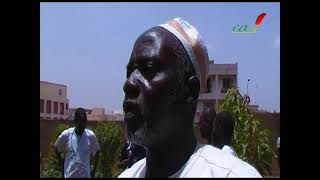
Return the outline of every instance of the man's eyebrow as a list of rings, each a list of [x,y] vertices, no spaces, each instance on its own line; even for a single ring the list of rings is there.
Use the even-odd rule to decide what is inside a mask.
[[[126,66],[127,70],[130,69],[134,68],[138,66],[150,65],[151,64],[156,64],[156,62],[152,61],[157,57],[141,57],[141,61],[137,62],[139,63],[137,64],[134,62],[130,60],[130,61]]]

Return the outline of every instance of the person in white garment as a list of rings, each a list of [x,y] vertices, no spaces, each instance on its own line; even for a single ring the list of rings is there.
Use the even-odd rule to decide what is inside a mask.
[[[278,156],[278,163],[280,167],[280,135],[277,140],[277,144]]]
[[[233,136],[234,129],[235,123],[232,117],[227,112],[223,112],[223,111],[218,113],[214,122],[213,129],[213,146],[214,146],[223,150],[222,151],[233,156],[238,157],[234,149],[233,147],[232,149],[231,143]]]
[[[180,177],[261,177],[257,170],[243,161],[237,158],[226,154],[221,150],[210,145],[205,145],[198,143],[193,131],[193,126],[199,93],[203,93],[207,91],[206,86],[209,60],[206,48],[197,30],[188,22],[180,18],[176,18],[164,24],[152,27],[140,35],[135,42],[127,67],[126,80],[123,87],[125,94],[123,103],[124,119],[126,126],[126,134],[129,141],[146,149],[146,157],[137,162],[130,168],[122,172],[118,177],[121,178],[127,178]]]
[[[63,131],[59,136],[55,142],[54,146],[58,159],[60,165],[61,163],[62,176],[66,178],[87,178],[94,177],[99,157],[99,153],[100,147],[96,137],[92,130],[86,129],[87,120],[86,111],[82,108],[77,108],[75,112],[74,122],[76,126]],[[90,171],[90,159],[95,157],[95,163],[91,172]],[[64,161],[62,161],[61,154],[62,152],[64,155]]]

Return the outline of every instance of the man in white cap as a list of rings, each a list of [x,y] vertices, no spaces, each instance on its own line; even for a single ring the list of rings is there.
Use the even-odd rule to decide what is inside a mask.
[[[239,159],[224,153],[221,150],[210,145],[199,144],[196,139],[193,132],[193,122],[196,109],[199,92],[205,92],[207,79],[208,65],[208,56],[206,48],[200,38],[198,31],[191,25],[187,22],[179,18],[175,18],[167,23],[151,28],[138,37],[134,45],[130,59],[127,68],[127,79],[123,87],[125,94],[123,105],[125,115],[124,119],[127,127],[127,136],[130,142],[144,147],[147,150],[146,157],[137,162],[130,168],[121,173],[119,177],[123,178],[130,177],[140,178],[163,177],[261,177],[259,173],[253,167]]]

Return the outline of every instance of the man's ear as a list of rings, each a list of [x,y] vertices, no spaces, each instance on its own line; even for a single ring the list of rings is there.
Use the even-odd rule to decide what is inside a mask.
[[[196,102],[198,99],[200,88],[200,82],[198,78],[195,75],[190,77],[189,78],[186,83],[189,90],[188,93],[190,93],[186,96],[188,97],[187,100],[189,102]]]

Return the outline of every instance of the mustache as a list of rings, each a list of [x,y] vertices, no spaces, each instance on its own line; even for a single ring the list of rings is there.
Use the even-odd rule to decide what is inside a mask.
[[[144,103],[142,99],[134,99],[136,100],[129,99],[125,99],[123,102],[123,109],[125,113],[131,113],[129,112],[137,114],[143,114],[145,109],[144,107]]]
[[[141,107],[142,105],[140,101],[136,100],[132,100],[128,99],[130,100],[124,100],[123,103],[123,110],[125,113],[130,112],[135,112],[140,111],[141,113]]]

